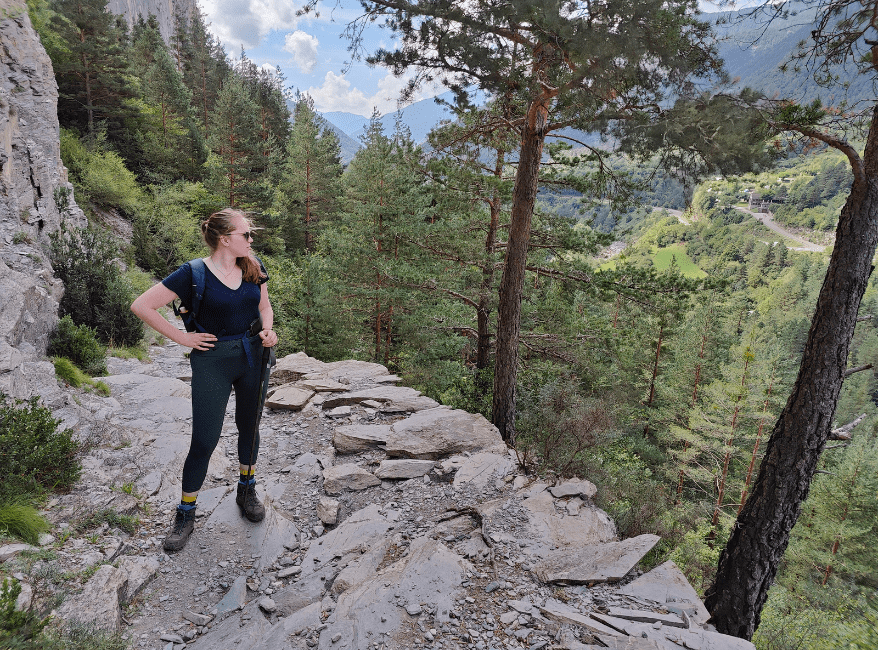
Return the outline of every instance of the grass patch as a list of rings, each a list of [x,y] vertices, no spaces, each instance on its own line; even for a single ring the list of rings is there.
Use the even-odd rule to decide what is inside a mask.
[[[102,381],[93,379],[80,369],[71,361],[65,357],[51,357],[55,368],[56,376],[70,386],[77,388],[82,388],[87,391],[93,390],[98,393],[104,396],[109,396],[111,392],[109,385]]]
[[[688,255],[685,250],[685,245],[681,243],[677,243],[670,246],[655,250],[652,255],[655,267],[658,271],[664,271],[670,268],[672,260],[676,260],[677,267],[684,276],[697,279],[707,277],[707,273],[700,269]]]
[[[133,534],[139,524],[139,518],[134,515],[123,515],[110,508],[106,508],[95,512],[85,518],[78,521],[72,526],[78,535],[90,529],[96,528],[106,523],[111,527],[115,527],[129,534]]]
[[[148,351],[145,342],[142,342],[135,346],[130,346],[110,347],[107,352],[112,356],[122,359],[137,359],[142,362],[148,361]]]
[[[0,534],[16,537],[30,544],[37,544],[39,535],[50,530],[51,526],[47,520],[41,516],[36,508],[22,499],[14,499],[8,502],[0,504]]]

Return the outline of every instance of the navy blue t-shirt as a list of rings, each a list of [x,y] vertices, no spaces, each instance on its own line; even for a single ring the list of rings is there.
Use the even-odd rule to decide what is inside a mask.
[[[267,282],[267,272],[261,262],[257,260],[261,270],[266,277],[259,280],[256,284],[244,281],[236,290],[230,289],[219,280],[210,269],[209,265],[205,264],[205,288],[197,317],[198,324],[206,331],[220,337],[245,332],[253,321],[259,316],[259,304],[261,297],[261,284]],[[187,261],[161,282],[172,291],[187,305],[191,304],[192,284],[192,273],[190,265]]]

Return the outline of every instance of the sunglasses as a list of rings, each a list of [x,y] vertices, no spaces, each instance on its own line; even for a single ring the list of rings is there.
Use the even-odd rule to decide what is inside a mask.
[[[235,235],[235,234],[244,236],[246,240],[247,239],[254,239],[255,232],[253,231],[246,231],[248,232],[244,232],[230,233],[230,235]]]

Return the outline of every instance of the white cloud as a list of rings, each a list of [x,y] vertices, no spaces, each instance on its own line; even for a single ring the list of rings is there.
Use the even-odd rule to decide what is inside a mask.
[[[323,112],[332,111],[343,111],[365,116],[371,116],[374,107],[384,114],[392,112],[399,108],[398,102],[400,94],[408,82],[409,76],[397,77],[388,72],[378,83],[378,91],[368,98],[360,89],[354,87],[344,76],[328,71],[320,87],[311,87],[306,91],[314,100],[316,109]],[[437,95],[444,90],[438,86],[432,85],[418,90],[412,98],[413,102]]]
[[[234,54],[242,44],[246,48],[256,47],[264,36],[273,30],[296,30],[299,21],[294,3],[289,0],[204,0],[204,9],[210,22],[210,29]]]
[[[294,62],[301,72],[306,73],[311,73],[317,62],[317,53],[318,39],[314,36],[302,31],[298,30],[291,33],[286,34],[285,39],[284,50],[292,54]]]

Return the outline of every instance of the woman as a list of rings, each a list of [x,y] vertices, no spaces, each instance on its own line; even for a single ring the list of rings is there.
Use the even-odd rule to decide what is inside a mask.
[[[196,316],[197,330],[192,332],[180,331],[156,310],[178,298],[185,305],[191,305],[192,271],[189,261],[137,298],[130,309],[148,325],[169,339],[192,349],[190,357],[192,372],[192,441],[183,469],[181,500],[170,532],[164,541],[164,550],[177,551],[183,548],[194,527],[197,494],[203,484],[211,455],[219,441],[226,407],[233,386],[235,390],[240,472],[237,502],[244,516],[255,522],[264,518],[264,508],[255,495],[255,462],[259,439],[255,431],[260,385],[260,362],[262,348],[274,346],[279,339],[272,329],[273,313],[267,290],[268,273],[251,252],[252,224],[241,211],[227,208],[210,216],[202,225],[202,235],[211,252],[203,261],[205,268],[204,293]],[[251,325],[261,317],[261,329],[251,337]]]

